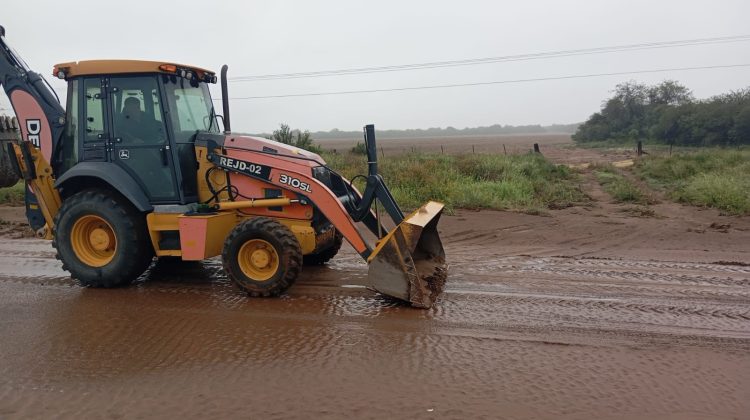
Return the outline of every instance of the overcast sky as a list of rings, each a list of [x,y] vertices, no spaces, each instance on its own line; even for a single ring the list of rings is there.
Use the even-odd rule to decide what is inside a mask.
[[[87,59],[122,58],[174,61],[219,70],[222,64],[229,64],[230,77],[432,62],[666,41],[750,34],[750,1],[679,1],[655,0],[603,1],[406,1],[358,1],[352,0],[215,2],[187,0],[168,2],[134,0],[117,2],[70,0],[60,3],[29,1],[5,1],[0,25],[6,26],[6,39],[35,70],[49,76],[54,63]],[[550,81],[413,91],[231,101],[233,128],[238,131],[257,132],[273,130],[281,121],[306,130],[357,129],[370,122],[383,129],[478,126],[496,124],[544,124],[581,122],[594,112],[617,83],[631,79],[649,83],[675,78],[692,89],[698,98],[750,86],[750,67]],[[468,83],[667,68],[750,63],[750,41],[733,43],[411,71],[300,79],[230,83],[230,97],[240,97]],[[64,82],[48,77],[57,90],[65,90]],[[221,95],[217,84],[211,87],[215,98]],[[9,107],[3,94],[0,107]]]

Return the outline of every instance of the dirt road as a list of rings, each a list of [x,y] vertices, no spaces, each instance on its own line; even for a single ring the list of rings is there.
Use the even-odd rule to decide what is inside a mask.
[[[462,212],[442,220],[441,230],[450,264],[447,292],[434,308],[428,311],[409,309],[364,289],[366,266],[348,247],[328,266],[306,269],[292,290],[280,299],[247,299],[225,279],[217,260],[180,266],[159,262],[132,287],[114,290],[82,289],[62,271],[48,242],[32,239],[0,239],[0,418],[92,417],[397,418],[669,418],[673,419],[748,418],[750,402],[750,218],[721,216],[718,212],[664,203],[652,206],[653,215],[642,217],[594,193],[592,206],[551,211],[549,215],[537,216],[503,212]]]

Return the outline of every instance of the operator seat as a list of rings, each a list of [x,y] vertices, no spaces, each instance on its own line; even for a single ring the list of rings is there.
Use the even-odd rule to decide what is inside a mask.
[[[145,124],[144,117],[144,113],[141,109],[141,104],[139,99],[134,97],[127,97],[124,101],[124,105],[117,122],[117,128],[123,133],[123,139],[129,143],[134,143],[148,141],[142,135],[143,128]]]

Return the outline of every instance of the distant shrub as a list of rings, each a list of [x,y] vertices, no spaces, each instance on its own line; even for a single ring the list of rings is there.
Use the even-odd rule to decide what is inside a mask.
[[[351,149],[351,153],[356,154],[362,155],[366,155],[367,153],[366,145],[364,143],[358,142],[357,142],[355,146]]]
[[[274,131],[270,139],[275,141],[293,146],[316,153],[322,153],[322,148],[314,144],[312,137],[309,131],[305,130],[304,132],[297,129],[291,130],[289,125],[281,123],[279,129]]]

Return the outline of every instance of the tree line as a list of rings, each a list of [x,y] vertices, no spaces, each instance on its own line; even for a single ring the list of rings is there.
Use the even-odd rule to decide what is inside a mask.
[[[577,142],[583,143],[606,140],[636,140],[647,139],[672,145],[689,146],[730,146],[750,143],[750,87],[701,100],[697,100],[690,89],[673,80],[669,80],[651,86],[633,81],[617,84],[612,97],[604,101],[601,111],[595,113],[579,127],[573,138]]]
[[[436,137],[470,136],[481,135],[526,134],[539,134],[548,133],[571,134],[575,132],[579,124],[555,124],[546,126],[538,125],[528,125],[518,126],[494,124],[490,126],[460,128],[448,127],[443,128],[437,127],[422,129],[386,130],[377,130],[376,134],[378,138],[403,138]],[[319,131],[310,133],[313,138],[318,139],[361,139],[363,135],[362,131],[343,131],[335,128],[329,131]],[[273,134],[258,134],[262,137],[269,137]]]

